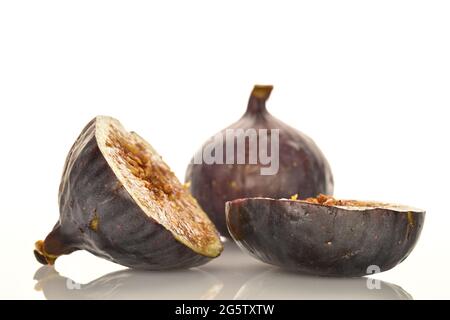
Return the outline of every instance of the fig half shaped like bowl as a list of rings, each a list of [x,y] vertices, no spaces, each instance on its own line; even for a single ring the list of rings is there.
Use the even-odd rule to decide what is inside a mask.
[[[338,200],[322,195],[316,198],[304,200],[296,200],[260,198],[237,199],[226,203],[227,225],[230,233],[241,249],[263,262],[306,274],[323,276],[356,277],[389,270],[401,262],[410,254],[418,240],[424,223],[425,211],[405,206],[380,203],[348,200]]]

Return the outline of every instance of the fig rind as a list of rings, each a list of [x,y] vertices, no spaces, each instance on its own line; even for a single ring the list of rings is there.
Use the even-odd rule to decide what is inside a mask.
[[[298,200],[279,200],[263,198],[251,198],[232,201],[226,203],[227,222],[230,233],[241,249],[261,261],[287,269],[313,275],[347,277],[364,276],[376,271],[382,272],[392,268],[401,262],[410,254],[419,238],[425,218],[425,212],[414,208],[367,203],[368,207],[336,206],[310,203]]]

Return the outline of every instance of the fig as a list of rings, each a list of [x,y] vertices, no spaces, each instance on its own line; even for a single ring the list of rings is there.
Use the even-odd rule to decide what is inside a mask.
[[[425,219],[425,211],[406,206],[376,202],[348,200],[337,200],[329,196],[319,195],[318,197],[301,200],[258,198],[237,199],[226,203],[227,224],[231,235],[241,249],[263,262],[306,274],[325,276],[357,277],[388,270],[400,263],[410,254],[419,238]]]
[[[187,168],[185,181],[190,185],[190,191],[214,223],[222,235],[228,236],[225,218],[225,202],[234,199],[254,197],[285,198],[297,193],[305,197],[314,197],[320,193],[332,195],[333,191],[333,177],[327,160],[311,138],[275,118],[266,110],[266,104],[273,87],[269,85],[256,85],[251,93],[245,114],[235,123],[223,130],[207,141],[195,155]],[[202,161],[206,156],[212,156],[215,161]],[[266,148],[267,153],[263,159],[261,153]],[[253,138],[254,145],[250,145]]]
[[[59,220],[44,241],[36,242],[35,256],[40,263],[52,265],[59,256],[78,250],[86,250],[97,256],[131,268],[155,270],[194,267],[205,263],[218,256],[223,248],[216,228],[186,188],[178,180],[151,145],[134,132],[127,132],[118,120],[105,116],[97,116],[84,128],[68,154],[65,164],[59,190],[59,203],[60,215]]]

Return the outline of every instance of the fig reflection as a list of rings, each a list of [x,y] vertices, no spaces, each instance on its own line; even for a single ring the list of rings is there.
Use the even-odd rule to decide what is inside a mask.
[[[217,278],[204,271],[195,269],[179,271],[163,272],[154,273],[129,269],[114,272],[103,276],[86,284],[81,284],[77,283],[71,279],[60,275],[53,267],[45,266],[37,270],[34,278],[37,282],[35,289],[42,291],[45,297],[50,300],[63,300],[68,299],[75,300],[79,300],[91,299],[96,300],[109,299],[113,300],[132,299],[140,299],[144,300],[159,299],[213,299],[219,294],[222,289],[223,285]]]
[[[235,295],[234,299],[289,299],[308,300],[312,299],[331,300],[345,300],[349,299],[372,300],[412,300],[413,298],[410,294],[400,287],[394,284],[371,278],[334,278],[306,276],[288,272],[278,269],[274,269],[262,273],[248,280]]]
[[[370,278],[327,278],[307,276],[296,273],[288,272],[260,262],[243,253],[234,243],[226,242],[223,256],[200,268],[167,272],[150,272],[127,269],[105,275],[86,284],[78,284],[71,279],[60,275],[53,267],[42,267],[35,273],[36,289],[41,290],[47,299],[185,299],[189,300],[204,299],[336,299],[412,299],[411,295],[397,285]]]

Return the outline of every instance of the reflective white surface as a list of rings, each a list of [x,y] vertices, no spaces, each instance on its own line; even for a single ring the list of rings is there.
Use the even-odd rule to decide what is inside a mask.
[[[36,281],[35,289],[39,291],[47,299],[236,299],[240,300],[251,299],[412,299],[411,295],[404,289],[394,284],[375,279],[365,278],[344,279],[311,277],[288,272],[260,263],[246,256],[236,247],[232,244],[228,244],[222,257],[202,267],[189,270],[162,272],[149,272],[126,269],[109,273],[86,283],[78,283],[66,275],[60,274],[52,267],[43,266],[38,269],[34,277]]]

